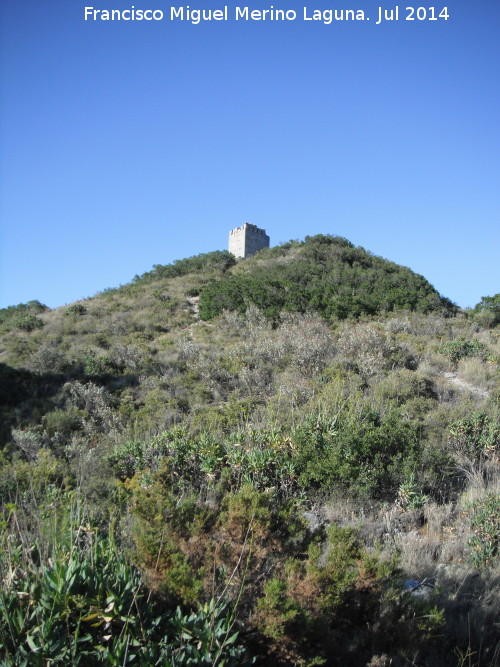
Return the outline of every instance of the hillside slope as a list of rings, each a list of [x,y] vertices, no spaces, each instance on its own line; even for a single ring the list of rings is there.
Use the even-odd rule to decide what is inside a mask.
[[[280,312],[317,312],[329,320],[407,310],[425,313],[432,312],[453,313],[457,310],[450,301],[440,296],[424,278],[408,269],[376,256],[340,237],[319,235],[306,238],[303,243],[294,242],[260,252],[256,257],[225,273],[222,278],[212,280],[201,293],[200,314],[203,319],[211,319],[226,309],[244,312],[252,303],[270,317],[278,317]]]
[[[497,658],[499,517],[500,335],[493,321],[459,311],[439,295],[425,279],[335,237],[314,237],[262,252],[244,262],[218,251],[157,267],[127,284],[51,312],[36,301],[0,311],[0,526],[0,658],[6,664],[130,664],[327,665],[419,665],[455,667],[460,656],[471,665],[494,665]]]

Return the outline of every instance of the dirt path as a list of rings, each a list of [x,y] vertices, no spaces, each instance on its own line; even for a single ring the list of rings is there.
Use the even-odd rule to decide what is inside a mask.
[[[442,374],[449,382],[457,387],[462,390],[466,390],[479,396],[483,398],[489,398],[489,392],[458,377],[457,373],[447,372]]]
[[[187,299],[192,309],[193,313],[198,320],[199,316],[199,302],[200,298],[199,296],[196,296],[192,297],[188,297]]]

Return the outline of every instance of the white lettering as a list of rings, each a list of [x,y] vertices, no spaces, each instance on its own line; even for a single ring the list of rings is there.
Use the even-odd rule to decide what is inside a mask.
[[[270,9],[259,10],[255,9],[251,11],[248,6],[242,7],[237,6],[235,9],[235,20],[238,20],[242,19],[248,21],[248,20],[259,21],[294,21],[297,15],[295,10],[290,10],[276,9],[271,5]]]
[[[88,6],[84,8],[84,20],[121,21],[131,21],[152,20],[159,21],[163,20],[164,16],[163,11],[158,9],[154,10],[150,9],[144,10],[135,10],[133,4],[130,9],[120,10],[116,9],[108,10],[101,10]],[[179,8],[182,13],[183,8]]]

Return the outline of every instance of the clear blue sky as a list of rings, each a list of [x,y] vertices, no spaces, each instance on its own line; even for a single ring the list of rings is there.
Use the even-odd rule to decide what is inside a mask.
[[[302,20],[303,5],[296,0],[276,0],[273,7],[297,10],[296,22],[237,22],[232,19],[236,3],[228,5],[230,21],[195,24],[168,21],[170,3],[159,0],[1,0],[1,31],[1,307],[37,298],[53,308],[129,281],[135,274],[182,257],[227,247],[228,229],[248,221],[266,229],[273,244],[315,233],[334,233],[425,275],[440,292],[463,307],[500,291],[500,5],[498,0],[449,0],[449,21],[404,21],[406,3],[400,4],[400,20],[377,25],[378,5],[374,0],[331,4],[324,0],[305,2],[308,8],[363,8],[371,21],[323,23]],[[166,19],[159,22],[84,22],[84,5],[105,9],[162,9]],[[192,0],[190,7],[217,9],[225,5]],[[269,8],[272,4],[254,0],[251,8]]]

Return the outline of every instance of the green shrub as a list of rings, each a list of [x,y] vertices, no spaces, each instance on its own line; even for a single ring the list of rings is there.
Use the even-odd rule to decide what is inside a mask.
[[[335,488],[341,488],[359,496],[388,499],[395,496],[407,469],[413,469],[419,460],[420,452],[418,445],[419,427],[408,421],[396,410],[382,415],[372,410],[364,409],[360,415],[347,409],[334,420],[318,420],[313,423],[307,423],[295,431],[294,440],[298,447],[297,462],[299,485],[307,489],[314,488],[325,491]]]
[[[307,575],[311,577],[318,589],[316,603],[321,613],[332,614],[336,612],[341,604],[346,600],[346,595],[353,586],[358,575],[357,562],[361,555],[360,548],[352,529],[340,527],[336,523],[332,523],[327,530],[326,553],[322,556],[320,547],[314,543],[309,547],[308,558],[306,569]]]
[[[498,555],[500,543],[500,496],[489,494],[488,496],[471,504],[466,510],[468,517],[468,523],[474,535],[467,541],[470,548],[470,560],[475,566],[480,567],[490,565]]]
[[[486,414],[477,412],[472,414],[469,418],[456,421],[449,426],[449,444],[459,463],[467,462],[471,465],[478,465],[489,459],[494,460],[497,455],[500,444],[500,424],[497,419]]]
[[[82,316],[86,314],[87,310],[86,306],[80,303],[75,303],[71,305],[65,310],[64,314],[68,316]]]
[[[404,404],[411,400],[420,398],[435,399],[437,398],[433,383],[431,379],[417,372],[406,369],[400,369],[394,371],[385,377],[375,388],[375,393],[383,398],[394,401],[399,405]]]
[[[12,319],[11,322],[12,326],[20,330],[28,332],[38,329],[43,327],[43,322],[40,318],[35,315],[30,313],[26,313]]]
[[[0,309],[0,324],[9,322],[17,318],[22,318],[22,316],[28,314],[35,315],[47,311],[48,307],[37,300],[33,300],[26,303]]]
[[[254,660],[248,657],[244,648],[238,640],[239,631],[234,632],[235,626],[234,617],[226,602],[216,602],[213,598],[206,603],[199,604],[195,610],[185,615],[179,607],[170,619],[171,632],[162,651],[162,658],[171,661],[163,664],[180,665],[201,665],[227,667],[238,667],[253,664]]]
[[[246,271],[238,273],[232,272],[208,283],[201,293],[200,302],[200,318],[208,320],[221,314],[226,309],[243,313],[252,304],[260,308],[267,317],[277,320],[282,311],[315,311],[328,319],[342,319],[403,309],[425,312],[440,310],[451,313],[455,311],[453,304],[440,296],[426,280],[408,269],[374,256],[362,248],[355,248],[351,243],[339,237],[320,235],[307,238],[301,246],[293,248],[293,256],[286,262],[249,264]]]
[[[428,500],[428,495],[423,494],[416,482],[414,473],[410,473],[400,486],[398,490],[397,499],[396,498],[397,503],[403,511],[421,509]]]
[[[98,538],[88,528],[81,528],[82,550],[74,547],[69,554],[62,552],[54,553],[47,564],[37,565],[33,562],[22,578],[0,591],[0,658],[5,659],[1,664],[19,667],[44,667],[48,664],[95,665],[150,665],[154,664],[183,665],[245,665],[245,650],[239,643],[233,615],[226,603],[211,601],[186,614],[179,607],[172,613],[163,613],[149,602],[138,570],[129,564],[113,543]]]
[[[474,311],[475,317],[483,323],[493,327],[500,323],[500,293],[493,296],[483,296],[480,302],[475,306]]]
[[[264,587],[263,595],[257,602],[255,615],[253,621],[263,635],[275,640],[279,640],[293,632],[297,638],[307,630],[307,620],[306,615],[300,605],[290,597],[287,581],[277,578],[271,578]]]
[[[56,409],[46,413],[43,419],[45,429],[48,435],[51,437],[58,433],[66,437],[72,433],[81,429],[81,416],[77,410],[68,410]]]
[[[465,357],[474,356],[482,358],[486,358],[487,354],[486,346],[480,341],[476,339],[469,340],[463,337],[459,337],[452,341],[449,341],[442,345],[439,352],[448,356],[453,363],[456,363]]]
[[[93,350],[88,349],[84,354],[82,359],[83,363],[83,368],[86,376],[100,376],[117,370],[115,365],[110,357],[106,355],[100,355]]]
[[[233,255],[227,251],[212,251],[214,252],[205,253],[179,260],[175,260],[172,264],[164,265],[155,265],[151,271],[145,273],[140,276],[136,275],[134,278],[134,284],[143,283],[149,283],[155,280],[163,278],[171,278],[185,275],[189,273],[196,273],[204,271],[212,271],[217,270],[223,272],[235,264],[235,259]]]
[[[153,289],[151,293],[153,297],[159,301],[164,303],[168,303],[171,299],[171,296],[160,289]]]

